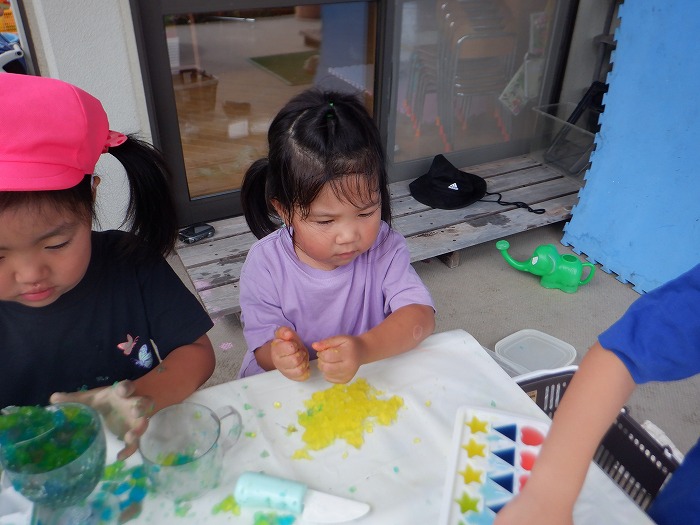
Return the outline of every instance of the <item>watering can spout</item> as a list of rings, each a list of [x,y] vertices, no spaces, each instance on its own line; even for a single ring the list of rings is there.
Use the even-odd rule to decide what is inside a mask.
[[[523,271],[527,271],[528,266],[527,262],[519,262],[512,258],[508,252],[510,245],[508,241],[504,240],[499,240],[496,244],[497,249],[500,251],[503,257],[509,265],[518,270]]]

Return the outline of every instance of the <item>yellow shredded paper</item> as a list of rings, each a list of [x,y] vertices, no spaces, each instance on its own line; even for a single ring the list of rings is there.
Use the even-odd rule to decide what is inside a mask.
[[[388,399],[379,399],[384,393],[375,389],[364,379],[360,379],[349,385],[337,384],[325,390],[316,392],[304,404],[307,410],[298,413],[298,422],[305,430],[302,436],[305,448],[296,451],[293,456],[295,459],[310,458],[307,450],[319,450],[327,447],[338,439],[342,439],[356,448],[360,448],[364,441],[364,432],[371,433],[375,424],[388,425],[395,421],[398,411],[404,404],[402,397],[395,395]]]

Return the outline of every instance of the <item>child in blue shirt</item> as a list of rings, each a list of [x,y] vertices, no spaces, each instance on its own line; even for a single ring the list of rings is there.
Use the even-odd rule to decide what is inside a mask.
[[[687,378],[700,373],[700,264],[689,271],[639,298],[618,321],[602,334],[583,359],[555,413],[552,425],[530,477],[522,492],[497,514],[496,525],[572,524],[573,507],[583,484],[588,467],[598,445],[636,385],[650,381],[672,381]],[[700,443],[696,443],[653,502],[647,513],[659,525],[700,524]]]

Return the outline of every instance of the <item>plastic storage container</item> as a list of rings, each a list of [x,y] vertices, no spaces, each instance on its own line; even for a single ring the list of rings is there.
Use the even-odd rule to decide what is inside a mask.
[[[595,454],[594,460],[635,502],[643,510],[647,510],[668,478],[679,465],[669,448],[658,443],[629,413],[629,409],[625,407],[621,411],[616,420],[604,437]]]
[[[558,406],[573,376],[579,367],[575,365],[568,366],[549,370],[542,370],[521,375],[514,378],[516,382],[541,409],[551,418]]]
[[[495,353],[501,357],[518,365],[528,371],[558,368],[570,365],[574,362],[577,356],[575,348],[569,344],[545,333],[531,329],[524,329],[508,336],[495,344]]]
[[[537,115],[535,131],[535,138],[531,145],[531,155],[542,162],[576,179],[583,185],[583,175],[589,166],[590,155],[594,148],[595,133],[589,129],[596,129],[599,114],[586,108],[579,114],[575,112],[577,105],[572,103],[558,103],[533,108]]]
[[[497,354],[492,350],[482,346],[487,352],[490,357],[496,361],[499,365],[510,377],[514,377],[522,375],[530,372],[521,365],[503,357]]]

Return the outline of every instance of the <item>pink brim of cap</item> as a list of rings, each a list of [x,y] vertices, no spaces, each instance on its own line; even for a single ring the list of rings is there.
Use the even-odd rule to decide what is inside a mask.
[[[60,190],[74,187],[81,182],[86,175],[79,170],[60,165],[20,163],[11,163],[4,163],[0,168],[0,191],[25,191]],[[36,175],[41,172],[41,176]]]

